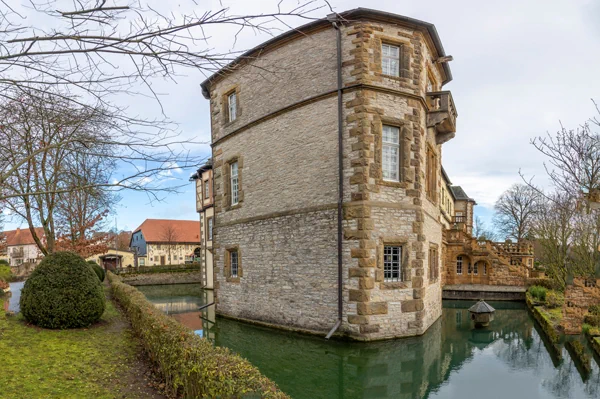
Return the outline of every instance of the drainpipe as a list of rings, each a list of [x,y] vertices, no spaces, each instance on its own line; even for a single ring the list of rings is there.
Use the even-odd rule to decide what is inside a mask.
[[[337,289],[338,297],[338,317],[336,322],[326,337],[327,340],[335,333],[342,323],[343,311],[342,273],[343,269],[342,254],[343,233],[342,226],[343,200],[344,196],[343,185],[343,119],[342,110],[343,112],[342,84],[342,69],[341,32],[339,27],[337,14],[330,14],[327,18],[332,24],[336,32],[337,56],[337,88],[338,110],[338,190],[337,219],[338,223],[337,230],[338,274],[338,285]]]

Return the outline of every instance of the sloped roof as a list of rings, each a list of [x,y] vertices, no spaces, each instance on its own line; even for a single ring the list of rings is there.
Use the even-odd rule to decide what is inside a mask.
[[[263,54],[271,48],[275,47],[280,43],[298,36],[304,35],[312,30],[326,25],[331,26],[332,20],[338,19],[345,22],[352,22],[365,19],[392,23],[417,29],[419,29],[428,35],[432,42],[437,53],[437,57],[442,57],[446,55],[437,31],[433,24],[412,18],[392,13],[366,8],[355,8],[312,21],[306,24],[283,33],[249,50],[242,54],[226,66],[218,71],[201,83],[202,93],[206,99],[210,99],[210,86],[213,81],[223,76],[228,72],[234,70],[237,65],[244,61],[256,58],[257,55]],[[441,64],[445,76],[442,84],[446,84],[452,80],[452,75],[449,64],[445,62]]]
[[[495,309],[485,302],[486,301],[481,300],[476,303],[476,304],[469,308],[469,312],[480,314],[481,313],[491,313],[495,312]]]
[[[200,243],[200,222],[191,220],[148,219],[147,219],[132,233],[134,234],[141,230],[146,242],[157,243],[166,243],[170,242],[187,243]]]
[[[456,200],[463,200],[475,202],[475,200],[469,197],[463,189],[459,186],[450,186],[450,188]]]
[[[19,229],[4,232],[6,239],[6,245],[9,246],[24,245],[35,244],[32,233],[28,228],[23,229],[17,228]],[[36,234],[41,240],[44,235],[44,230],[40,227],[35,228]]]

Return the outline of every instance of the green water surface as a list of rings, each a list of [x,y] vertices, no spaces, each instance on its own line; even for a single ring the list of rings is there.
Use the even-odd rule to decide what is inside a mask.
[[[228,347],[248,359],[294,399],[413,398],[484,398],[488,399],[547,398],[600,398],[600,370],[597,357],[588,362],[591,373],[571,358],[571,354],[564,348],[554,349],[546,341],[541,330],[522,303],[489,302],[497,309],[495,319],[488,329],[473,329],[467,309],[473,302],[449,301],[444,303],[443,315],[423,336],[370,343],[342,342],[259,327],[218,317],[214,323],[207,320],[203,336],[212,336],[216,345]],[[163,302],[176,303],[180,300],[188,302],[194,295],[187,286],[139,287],[158,307]],[[206,303],[206,297],[198,290],[197,303]]]

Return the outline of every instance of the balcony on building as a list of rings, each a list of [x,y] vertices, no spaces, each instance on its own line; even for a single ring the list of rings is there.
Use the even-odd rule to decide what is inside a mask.
[[[23,258],[24,256],[24,252],[23,248],[12,248],[10,252],[12,258]]]
[[[436,92],[430,92],[426,93],[426,101],[429,109],[427,115],[427,128],[436,128],[436,140],[438,144],[442,144],[455,136],[456,128],[457,111],[450,91],[438,91]]]

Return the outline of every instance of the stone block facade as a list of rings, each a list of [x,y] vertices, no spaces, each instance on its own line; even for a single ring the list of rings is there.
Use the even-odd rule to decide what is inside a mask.
[[[329,21],[322,19],[262,45],[259,59],[242,61],[202,84],[211,104],[214,187],[214,268],[217,311],[226,316],[327,333],[338,318],[338,161],[338,109],[336,41],[337,31]],[[342,333],[357,339],[370,340],[423,334],[441,314],[442,217],[440,210],[442,141],[435,126],[428,126],[428,92],[441,90],[441,85],[451,79],[447,66],[434,61],[444,55],[433,25],[383,13],[359,9],[342,14],[348,16],[338,21],[341,35],[342,113],[342,179],[344,194],[342,200]],[[383,125],[395,127],[399,133],[399,178],[395,181],[383,179]],[[395,282],[384,277],[385,247],[401,248],[401,277]],[[399,47],[399,76],[385,75],[382,70],[382,44]],[[237,119],[224,118],[230,93],[236,94]],[[238,176],[232,181],[232,164]],[[231,193],[235,184],[237,203]]]
[[[595,305],[600,305],[600,279],[594,278],[586,278],[578,277],[573,279],[573,284],[567,285],[565,291],[565,302],[563,308],[563,316],[561,324],[566,334],[579,334],[581,333],[585,315],[587,314],[590,306]]]

